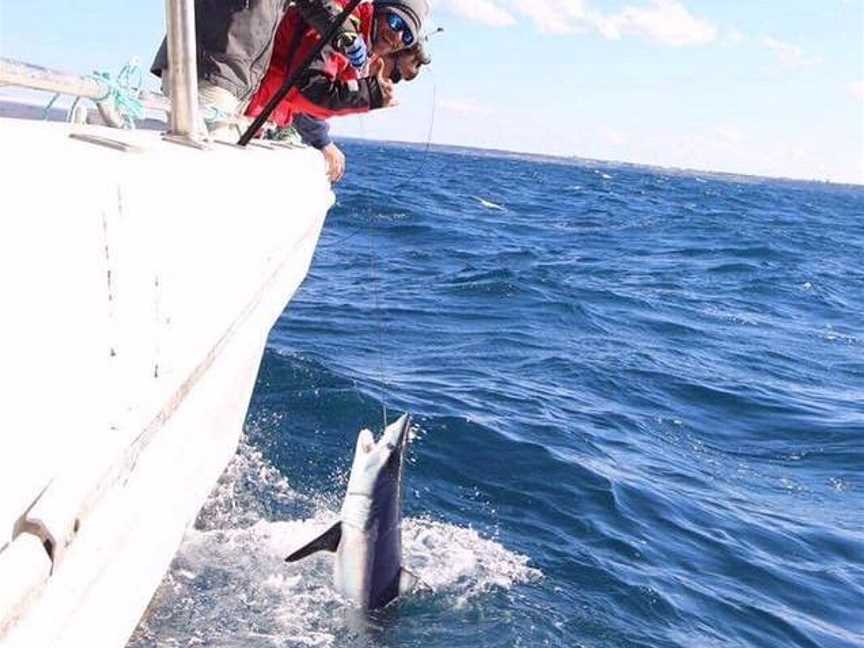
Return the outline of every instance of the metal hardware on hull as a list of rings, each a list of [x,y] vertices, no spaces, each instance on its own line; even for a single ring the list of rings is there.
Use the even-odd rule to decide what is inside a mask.
[[[144,151],[141,147],[121,141],[95,135],[80,133],[72,133],[68,137],[81,141],[102,146],[123,152],[139,153]]]

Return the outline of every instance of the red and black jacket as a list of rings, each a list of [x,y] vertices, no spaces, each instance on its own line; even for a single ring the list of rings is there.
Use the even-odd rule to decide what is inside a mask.
[[[360,78],[346,57],[328,44],[300,77],[297,84],[270,116],[270,120],[280,126],[291,124],[294,114],[303,113],[318,119],[326,119],[332,116],[366,112],[384,105],[381,90],[376,77]],[[247,115],[257,116],[318,42],[321,36],[317,30],[308,26],[296,10],[290,9],[280,24],[275,39],[272,57],[266,74],[247,109]],[[358,32],[370,48],[374,9],[371,3],[361,3],[353,13]],[[334,0],[344,7],[348,0]]]

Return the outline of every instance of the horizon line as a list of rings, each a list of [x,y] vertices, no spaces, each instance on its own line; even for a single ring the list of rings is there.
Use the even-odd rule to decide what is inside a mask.
[[[391,144],[408,144],[421,147],[438,147],[453,148],[500,153],[511,155],[527,155],[536,157],[567,161],[587,162],[603,165],[624,165],[671,172],[696,174],[701,173],[723,176],[815,184],[839,187],[864,188],[864,177],[859,180],[848,181],[844,180],[819,179],[812,177],[774,176],[747,172],[726,171],[704,168],[668,166],[631,161],[583,157],[575,154],[569,155],[519,150],[502,149],[477,145],[454,144],[435,142],[419,142],[410,140],[390,139],[380,139],[351,135],[337,135],[333,137],[338,139]]]

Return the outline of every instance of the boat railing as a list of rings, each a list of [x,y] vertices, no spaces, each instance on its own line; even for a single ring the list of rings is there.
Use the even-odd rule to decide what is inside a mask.
[[[194,0],[166,0],[166,16],[168,59],[169,63],[167,85],[169,97],[143,91],[134,98],[146,109],[164,112],[168,115],[168,139],[198,144],[203,135],[199,128],[198,83],[197,68]],[[98,103],[103,102],[110,94],[110,88],[106,81],[94,76],[81,76],[54,70],[11,59],[0,58],[0,85],[8,85],[85,98]]]
[[[172,108],[169,118],[169,135],[189,140],[197,140],[199,136],[197,56],[194,0],[166,0],[166,13],[169,72],[168,82]]]
[[[105,82],[94,76],[81,76],[34,65],[25,62],[0,57],[0,85],[14,86],[79,97],[100,103],[109,93]],[[171,101],[161,94],[142,91],[137,97],[144,108],[167,114],[171,113]]]

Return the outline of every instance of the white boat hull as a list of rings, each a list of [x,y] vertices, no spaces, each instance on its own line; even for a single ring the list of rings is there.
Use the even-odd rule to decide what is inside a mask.
[[[115,647],[124,645],[165,573],[183,535],[236,448],[268,332],[307,273],[332,195],[320,155],[312,150],[237,149],[218,145],[205,152],[165,142],[154,132],[121,132],[84,126],[85,132],[134,144],[141,150],[124,152],[69,138],[69,125],[0,119],[3,165],[0,186],[0,267],[4,305],[0,355],[4,360],[3,432],[0,436],[0,644],[4,646],[62,646]]]

